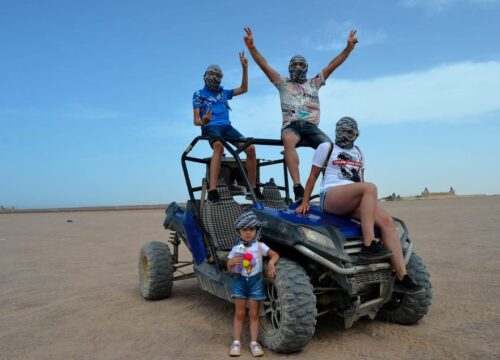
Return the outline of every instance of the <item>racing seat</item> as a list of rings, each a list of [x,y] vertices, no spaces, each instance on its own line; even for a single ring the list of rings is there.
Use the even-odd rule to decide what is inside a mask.
[[[203,228],[208,233],[215,248],[216,258],[221,267],[226,268],[229,253],[233,246],[236,238],[236,234],[234,224],[238,218],[243,212],[242,208],[232,197],[228,187],[224,182],[217,185],[217,190],[219,194],[220,200],[216,202],[206,201],[203,204],[201,216]]]
[[[288,207],[285,201],[281,196],[280,191],[275,183],[273,178],[271,178],[270,181],[264,184],[262,194],[263,198],[261,201],[264,206],[273,208],[278,209],[283,209]]]

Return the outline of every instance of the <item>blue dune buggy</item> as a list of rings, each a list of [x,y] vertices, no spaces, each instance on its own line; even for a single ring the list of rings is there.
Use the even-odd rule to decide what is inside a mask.
[[[395,219],[408,271],[412,279],[424,287],[424,291],[415,294],[399,293],[394,288],[395,275],[388,260],[370,263],[362,262],[358,257],[362,243],[360,223],[355,220],[323,213],[313,200],[308,215],[297,215],[294,210],[297,205],[290,200],[287,170],[281,153],[282,143],[278,140],[249,138],[237,140],[244,145],[237,149],[231,144],[236,139],[220,139],[230,156],[223,158],[218,186],[220,201],[214,202],[206,200],[210,158],[189,156],[199,143],[208,143],[207,138],[197,136],[182,153],[181,162],[189,197],[185,207],[172,202],[166,210],[164,227],[170,231],[170,245],[156,241],[145,244],[140,251],[138,263],[140,290],[143,298],[153,300],[166,298],[171,295],[173,281],[196,277],[202,289],[230,302],[231,274],[226,271],[227,256],[235,240],[234,222],[241,213],[251,209],[263,223],[262,240],[280,254],[281,258],[276,267],[276,278],[266,280],[267,299],[262,302],[260,314],[260,340],[264,346],[274,351],[287,353],[300,350],[309,342],[315,331],[316,318],[329,313],[342,318],[346,329],[361,317],[378,318],[401,324],[415,324],[428,312],[432,297],[430,277],[422,260],[414,251],[414,242],[409,238],[407,229],[402,220]],[[257,184],[262,190],[263,199],[257,199],[246,175],[246,162],[240,158],[241,152],[252,144],[258,146],[259,154],[265,146],[277,151],[276,160],[257,159]],[[280,186],[273,179],[261,183],[262,174],[273,166],[284,176]],[[193,255],[193,261],[179,261],[179,247],[183,243]],[[200,165],[204,167],[199,180],[193,185],[189,169]]]

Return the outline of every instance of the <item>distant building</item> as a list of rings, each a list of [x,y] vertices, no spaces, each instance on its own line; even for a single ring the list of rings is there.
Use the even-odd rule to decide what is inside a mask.
[[[447,192],[430,192],[427,187],[421,193],[420,197],[426,198],[440,196],[438,197],[447,196],[454,196],[456,195],[455,190],[453,187],[450,187],[450,190]]]

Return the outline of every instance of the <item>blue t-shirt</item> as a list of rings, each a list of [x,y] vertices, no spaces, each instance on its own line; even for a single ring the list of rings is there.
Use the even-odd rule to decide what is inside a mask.
[[[193,109],[200,109],[200,120],[210,108],[212,111],[212,117],[210,122],[202,127],[217,125],[230,125],[228,100],[233,97],[234,89],[228,90],[224,90],[221,86],[217,92],[212,91],[205,87],[204,88],[195,92],[193,96]]]

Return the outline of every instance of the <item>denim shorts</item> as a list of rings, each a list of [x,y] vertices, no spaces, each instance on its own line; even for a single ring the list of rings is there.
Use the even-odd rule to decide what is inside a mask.
[[[330,138],[315,125],[309,122],[303,120],[299,120],[291,123],[281,130],[281,134],[288,131],[292,132],[298,136],[303,143],[307,146],[311,147],[315,149],[322,143],[327,142],[331,142]]]
[[[246,277],[241,275],[237,275],[233,276],[232,281],[232,285],[231,298],[237,298],[253,300],[265,300],[266,296],[264,292],[264,283],[262,278],[260,274],[257,274],[250,277]]]
[[[244,138],[244,136],[237,130],[230,125],[214,125],[210,126],[205,126],[202,130],[202,135],[210,137],[209,142],[211,146],[217,139],[217,137],[226,138]]]
[[[327,192],[333,187],[329,187],[327,188],[321,192],[320,192],[319,196],[320,202],[320,207],[321,211],[324,211],[324,205],[325,199]]]

